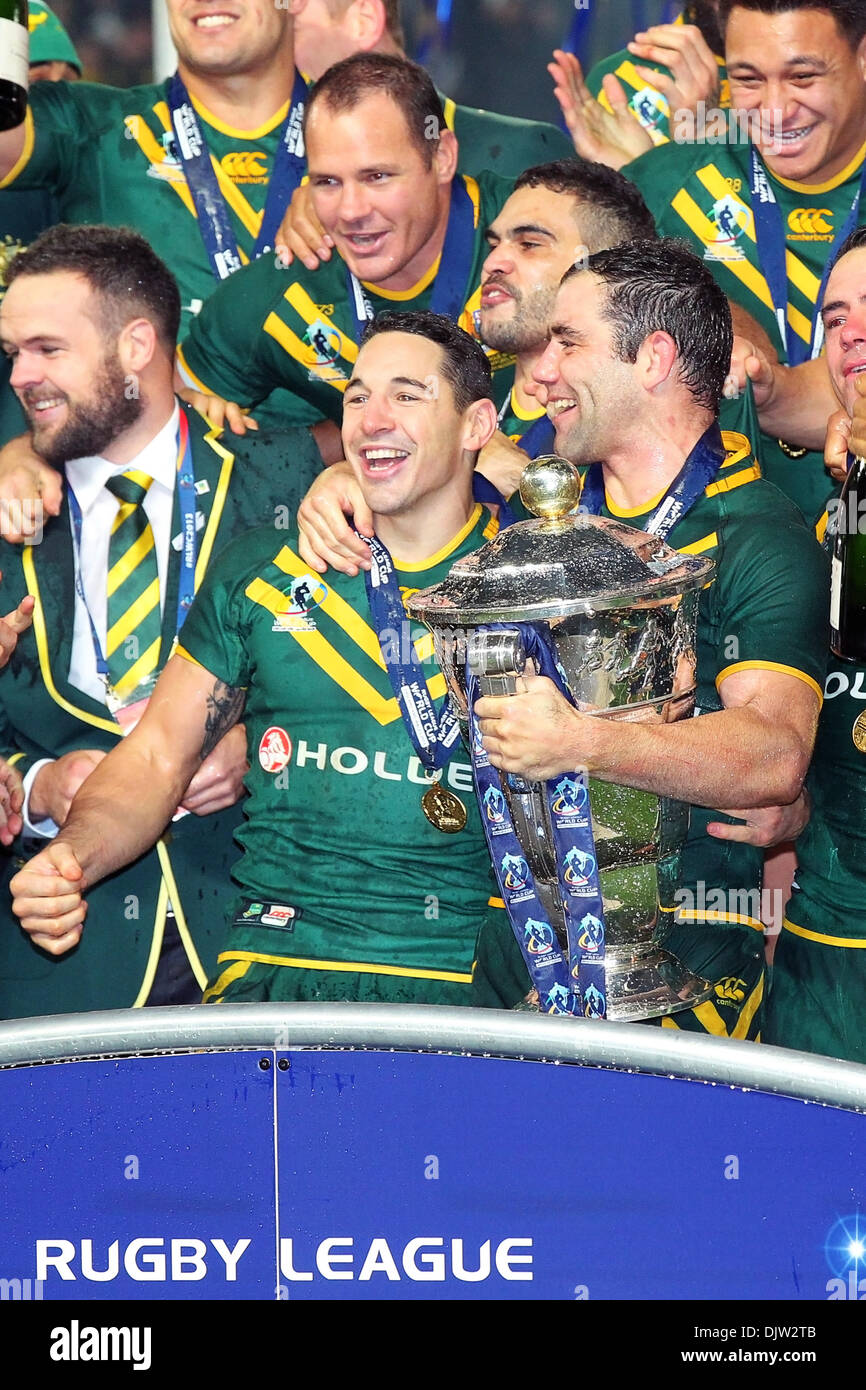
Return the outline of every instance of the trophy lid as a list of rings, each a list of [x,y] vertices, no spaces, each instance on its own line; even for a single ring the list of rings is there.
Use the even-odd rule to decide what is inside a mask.
[[[489,544],[456,562],[445,580],[412,596],[408,604],[410,614],[432,626],[559,618],[627,607],[645,608],[705,585],[715,569],[712,561],[679,553],[658,538],[615,520],[572,511],[579,496],[580,480],[575,466],[564,460],[546,457],[531,462],[521,479],[521,496],[528,507],[543,515],[539,519],[518,523],[501,531]]]

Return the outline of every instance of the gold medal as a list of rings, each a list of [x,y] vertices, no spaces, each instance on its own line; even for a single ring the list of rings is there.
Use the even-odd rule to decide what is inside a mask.
[[[862,712],[857,718],[853,726],[852,736],[855,747],[862,753],[866,753],[866,712]]]
[[[453,792],[436,783],[425,790],[421,800],[421,805],[425,816],[435,828],[444,833],[457,833],[467,825],[467,812],[464,804]]]

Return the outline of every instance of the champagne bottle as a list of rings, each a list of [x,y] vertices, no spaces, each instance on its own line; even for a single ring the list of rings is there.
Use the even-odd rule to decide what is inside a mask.
[[[29,56],[28,5],[27,0],[0,0],[0,131],[11,129],[21,124],[26,114],[29,79]]]
[[[866,662],[866,459],[858,456],[851,463],[839,502],[831,568],[831,647],[834,654],[843,659],[861,663]]]

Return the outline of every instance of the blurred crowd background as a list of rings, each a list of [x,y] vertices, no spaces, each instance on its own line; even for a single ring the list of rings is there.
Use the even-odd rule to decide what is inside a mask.
[[[620,48],[645,25],[674,18],[681,7],[675,0],[583,0],[578,8],[569,0],[403,0],[402,9],[410,54],[425,64],[439,87],[457,101],[505,113],[560,123],[560,115],[546,70],[551,51],[574,33],[574,49],[587,66]],[[124,86],[153,80],[151,10],[148,0],[52,0],[53,7],[69,30],[84,65],[84,78]]]

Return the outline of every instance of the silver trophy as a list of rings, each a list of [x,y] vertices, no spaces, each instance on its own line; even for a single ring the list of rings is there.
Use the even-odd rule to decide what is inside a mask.
[[[527,662],[519,630],[478,631],[488,624],[520,623],[543,629],[579,709],[621,724],[624,739],[632,722],[670,722],[693,715],[695,690],[695,635],[699,593],[712,577],[713,561],[677,553],[658,538],[615,521],[574,511],[582,488],[576,468],[564,460],[547,456],[533,461],[524,472],[520,497],[539,519],[515,524],[479,550],[457,562],[444,582],[412,595],[407,604],[410,615],[426,623],[433,632],[436,657],[447,682],[450,698],[467,737],[466,660],[483,694],[512,695]],[[605,975],[608,1019],[635,1021],[694,1007],[711,994],[711,984],[694,975],[661,944],[674,919],[680,852],[688,830],[688,805],[644,791],[589,779],[590,804],[606,926]],[[565,949],[565,920],[553,854],[550,813],[542,785],[504,776],[502,783],[512,819],[549,920]]]

